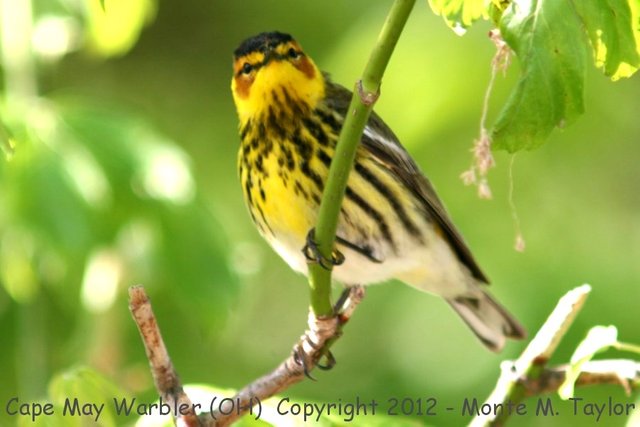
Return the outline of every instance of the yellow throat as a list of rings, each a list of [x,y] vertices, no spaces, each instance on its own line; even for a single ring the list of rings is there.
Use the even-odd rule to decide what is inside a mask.
[[[292,103],[312,110],[324,96],[324,77],[311,58],[305,55],[298,43],[289,36],[276,32],[274,37],[261,40],[252,40],[252,44],[238,48],[235,53],[234,68],[234,73],[231,84],[232,92],[241,126],[252,117],[267,113],[270,107],[292,108]],[[285,95],[294,99],[284,99]]]

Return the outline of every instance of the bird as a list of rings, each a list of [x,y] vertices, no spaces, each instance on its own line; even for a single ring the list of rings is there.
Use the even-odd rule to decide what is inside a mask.
[[[309,245],[338,138],[346,116],[352,92],[333,81],[328,73],[323,73],[292,36],[282,32],[272,31],[258,34],[242,41],[233,54],[233,72],[231,90],[238,117],[240,142],[237,165],[243,195],[251,218],[259,232],[292,269],[303,274],[308,275]],[[519,322],[486,291],[488,280],[447,213],[434,188],[392,131],[376,113],[372,112],[361,137],[340,209],[335,244],[335,256],[332,260],[333,278],[348,287],[366,285],[397,279],[419,290],[440,296],[452,307],[486,347],[497,352],[503,348],[507,338],[522,339],[527,334]]]

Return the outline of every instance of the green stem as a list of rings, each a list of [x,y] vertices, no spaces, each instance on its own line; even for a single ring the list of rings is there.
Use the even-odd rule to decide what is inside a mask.
[[[622,351],[632,352],[635,353],[640,354],[640,345],[633,344],[629,343],[619,342],[614,346],[617,350]]]
[[[378,94],[382,77],[392,53],[416,0],[396,0],[391,9],[363,73],[362,79],[356,86],[334,154],[322,200],[315,232],[315,239],[319,250],[323,257],[331,259],[337,228],[339,212],[360,139]],[[332,316],[331,293],[331,272],[318,264],[309,264],[309,282],[311,289],[311,306],[316,316]]]

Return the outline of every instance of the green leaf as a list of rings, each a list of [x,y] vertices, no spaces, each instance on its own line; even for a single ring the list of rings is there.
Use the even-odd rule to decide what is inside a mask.
[[[61,411],[54,407],[54,412],[49,415],[50,412],[47,408],[47,413],[43,413],[37,416],[23,415],[12,415],[11,418],[16,417],[16,426],[19,427],[76,427],[74,426],[82,427],[79,422],[63,415]],[[45,406],[52,402],[43,399],[36,402],[44,410]]]
[[[626,351],[638,354],[640,354],[640,345],[630,343],[622,342],[617,342],[615,348],[620,351]]]
[[[579,376],[583,365],[587,362],[591,360],[596,353],[606,350],[617,343],[617,330],[615,326],[596,326],[591,329],[583,341],[579,344],[571,358],[569,367],[567,368],[565,380],[558,390],[559,396],[565,400],[573,396],[575,382]]]
[[[565,0],[533,0],[529,2],[513,2],[505,11],[500,24],[500,29],[505,40],[515,52],[521,64],[521,75],[518,83],[500,114],[494,126],[492,137],[494,147],[512,152],[524,149],[532,149],[542,144],[555,126],[562,127],[572,121],[584,111],[583,96],[587,51],[585,43],[581,40],[582,24],[570,2]]]
[[[87,35],[88,45],[91,50],[101,56],[106,57],[119,56],[128,52],[135,44],[145,26],[154,20],[156,12],[156,0],[110,0],[108,10],[105,6],[105,0],[88,0],[87,15]]]
[[[53,405],[53,413],[42,414],[32,420],[31,416],[19,415],[16,420],[19,427],[81,427],[91,425],[103,427],[115,427],[123,422],[118,423],[113,404],[113,398],[129,398],[124,392],[101,374],[88,367],[76,367],[55,375],[49,384],[48,398],[37,402],[43,406],[48,404]],[[104,404],[95,423],[97,411],[91,406]],[[78,407],[82,412],[83,404],[86,412],[83,414],[77,411]],[[92,408],[91,415],[88,415],[88,408]],[[76,398],[79,406],[74,407]],[[77,412],[71,414],[70,409]]]
[[[448,26],[452,28],[456,34],[462,35],[470,25],[479,19],[487,17],[487,5],[485,0],[428,0],[431,8],[433,12],[443,17]]]
[[[593,50],[594,61],[597,67],[602,68],[605,74],[615,80],[621,77],[627,77],[634,73],[640,64],[640,57],[635,38],[640,31],[640,26],[632,24],[637,21],[637,16],[632,21],[632,11],[628,0],[602,0],[598,1],[580,0],[572,0],[573,6],[583,22]],[[635,4],[638,0],[631,0]]]
[[[516,54],[521,64],[521,74],[517,85],[495,123],[492,134],[494,148],[515,152],[520,150],[536,148],[544,142],[555,127],[564,127],[584,112],[583,98],[585,74],[590,41],[592,55],[597,66],[614,79],[631,76],[640,64],[640,54],[638,50],[640,35],[638,0],[532,0],[530,1],[513,1],[505,10],[500,21],[500,29],[504,39]]]
[[[117,417],[113,404],[113,398],[123,398],[127,395],[109,380],[97,372],[87,367],[77,367],[56,375],[49,384],[49,396],[56,407],[56,412],[62,412],[66,403],[72,409],[76,398],[79,406],[94,404],[98,405],[105,404],[100,414],[98,424],[102,427],[114,427],[118,425],[116,421]],[[77,426],[88,425],[94,419],[96,413],[94,410],[93,415],[71,416],[68,412],[65,418],[65,425],[70,425],[69,422],[77,422]]]

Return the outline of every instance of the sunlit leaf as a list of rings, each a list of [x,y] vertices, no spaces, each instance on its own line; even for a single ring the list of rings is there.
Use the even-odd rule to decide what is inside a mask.
[[[572,2],[578,15],[582,19],[593,49],[594,58],[597,66],[603,69],[604,73],[614,79],[622,77],[627,77],[636,70],[640,64],[640,57],[634,34],[640,34],[640,28],[636,15],[632,21],[632,13],[628,0],[612,0],[590,1],[581,0]],[[636,0],[631,0],[632,4]]]
[[[155,17],[156,7],[156,0],[110,0],[107,8],[103,0],[87,0],[88,6],[88,26],[90,48],[99,55],[108,57],[122,55],[129,51],[137,41],[143,28]]]
[[[442,16],[449,27],[450,27],[458,34],[463,35],[467,28],[477,20],[482,18],[486,18],[489,1],[485,0],[428,0],[433,12]]]
[[[529,2],[521,1],[512,3],[505,11],[502,17],[500,29],[505,40],[515,52],[521,65],[521,75],[516,87],[499,116],[493,128],[494,147],[514,152],[523,149],[532,149],[543,143],[554,127],[563,127],[571,122],[584,111],[583,98],[586,64],[588,55],[585,43],[580,40],[583,25],[570,2],[553,0],[533,0]]]
[[[582,366],[587,362],[591,360],[596,353],[603,351],[616,344],[617,340],[617,328],[614,326],[597,326],[590,329],[586,337],[580,343],[571,357],[570,364],[566,371],[566,375],[565,380],[558,390],[559,396],[565,400],[573,396],[575,382],[580,375]]]

